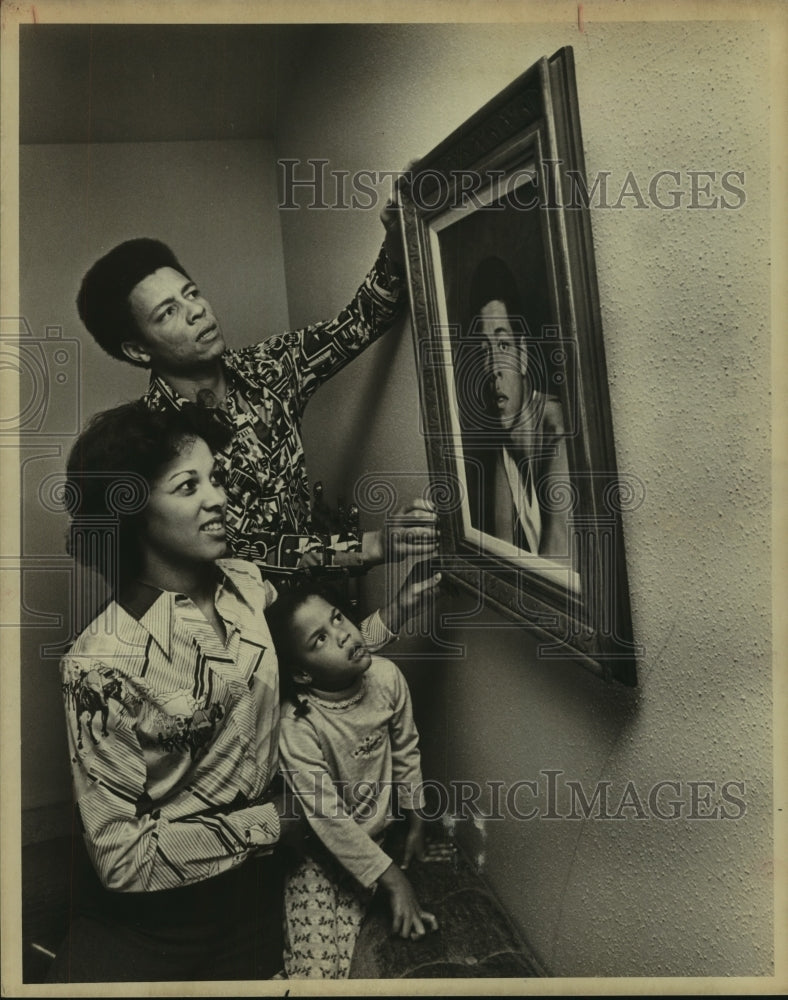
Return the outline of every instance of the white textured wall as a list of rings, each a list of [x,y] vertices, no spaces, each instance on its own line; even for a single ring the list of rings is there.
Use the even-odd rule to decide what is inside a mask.
[[[585,32],[546,26],[379,26],[327,29],[305,58],[278,145],[280,156],[329,158],[334,169],[393,169],[429,149],[535,60],[567,43],[574,46],[588,174],[609,169],[614,202],[629,169],[644,186],[659,168],[681,171],[681,188],[690,192],[689,170],[745,170],[746,205],[734,212],[678,208],[596,209],[592,218],[619,469],[643,479],[647,501],[624,522],[636,638],[645,648],[637,693],[607,686],[572,663],[538,661],[531,636],[519,631],[456,629],[453,638],[466,643],[466,658],[409,667],[423,733],[426,773],[446,780],[515,781],[551,768],[591,789],[596,779],[609,780],[616,803],[630,780],[643,798],[656,781],[745,781],[747,812],[739,821],[634,819],[615,820],[507,820],[459,831],[473,851],[484,851],[484,872],[540,958],[555,975],[756,975],[772,970],[769,386],[767,35],[759,24],[597,25],[587,19]],[[317,395],[305,422],[312,474],[347,492],[361,472],[408,472],[402,496],[423,485],[425,464],[410,332],[405,325]],[[343,303],[375,251],[380,229],[371,212],[298,212],[282,219],[292,321],[318,319]]]

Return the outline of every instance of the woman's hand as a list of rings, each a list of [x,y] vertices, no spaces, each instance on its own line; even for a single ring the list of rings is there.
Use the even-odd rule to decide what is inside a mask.
[[[414,566],[394,599],[380,609],[380,618],[389,631],[395,635],[399,633],[403,626],[417,613],[423,610],[425,603],[432,597],[442,578],[440,572],[429,575],[430,560],[422,560]]]
[[[392,931],[404,939],[416,940],[422,937],[429,931],[437,930],[438,924],[434,915],[422,909],[410,883],[397,866],[393,862],[380,877],[378,882],[388,894],[392,917]]]
[[[438,541],[437,514],[434,505],[428,500],[416,498],[409,504],[403,507],[392,517],[387,519],[385,526],[386,533],[384,555],[388,561],[398,561],[410,557],[423,557],[437,553]]]
[[[434,505],[430,501],[420,498],[416,498],[408,504],[403,506],[394,514],[386,518],[383,530],[365,532],[362,541],[362,553],[365,564],[372,565],[388,562],[397,562],[410,557],[422,557],[437,553],[438,539],[437,516]]]

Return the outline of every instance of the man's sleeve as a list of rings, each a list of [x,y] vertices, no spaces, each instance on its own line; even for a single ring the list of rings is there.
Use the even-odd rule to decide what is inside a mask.
[[[295,719],[283,717],[280,731],[280,753],[282,769],[289,784],[302,803],[310,828],[335,858],[365,887],[370,887],[391,864],[391,859],[358,824],[337,789],[329,771],[315,731],[307,719]]]
[[[281,375],[289,377],[292,396],[299,413],[319,386],[339,371],[391,328],[403,299],[403,285],[383,245],[375,263],[349,304],[332,320],[313,324],[300,330],[271,338],[252,350],[261,352],[259,357],[280,368]],[[241,352],[241,357],[247,356],[247,352]]]
[[[111,698],[105,733],[98,713],[91,719],[96,742],[87,731],[87,711],[81,712],[82,694],[74,689],[73,679],[87,668],[100,673],[103,662],[84,663],[82,658],[67,657],[60,663],[74,788],[84,830],[87,848],[102,883],[109,889],[121,891],[149,891],[175,887],[207,878],[236,866],[250,854],[279,841],[279,817],[274,804],[266,803],[231,811],[218,807],[205,814],[192,814],[179,819],[166,819],[147,796],[149,776],[137,734],[135,713],[124,702]]]

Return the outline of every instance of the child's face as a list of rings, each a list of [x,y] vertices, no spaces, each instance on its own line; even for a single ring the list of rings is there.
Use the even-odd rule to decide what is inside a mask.
[[[349,686],[370,667],[371,656],[364,644],[359,629],[321,596],[312,595],[296,610],[292,620],[294,650],[299,660],[295,679],[302,679],[325,691],[343,690]]]

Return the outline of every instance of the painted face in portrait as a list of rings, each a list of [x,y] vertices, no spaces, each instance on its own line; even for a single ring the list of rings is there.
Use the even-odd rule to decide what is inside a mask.
[[[489,377],[493,410],[504,429],[510,429],[518,419],[527,401],[527,350],[521,333],[513,327],[504,302],[493,300],[483,306],[479,313],[482,335],[484,339],[485,364]]]

